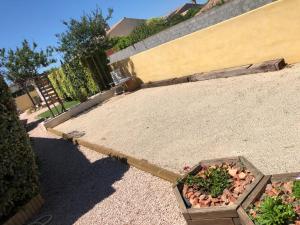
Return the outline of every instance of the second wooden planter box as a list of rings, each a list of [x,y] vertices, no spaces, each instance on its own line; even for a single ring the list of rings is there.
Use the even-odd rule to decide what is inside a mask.
[[[264,175],[257,169],[248,161],[242,157],[236,157],[234,158],[226,158],[211,160],[202,161],[192,169],[189,173],[182,177],[178,183],[174,187],[174,192],[180,207],[182,213],[188,225],[240,225],[240,222],[237,210],[241,204],[256,186],[260,182]],[[231,205],[221,206],[215,206],[199,208],[190,208],[186,203],[181,193],[183,189],[184,184],[183,183],[186,179],[188,175],[195,175],[204,167],[212,166],[216,165],[220,165],[223,163],[234,163],[250,171],[254,176],[254,181],[246,187],[245,191],[240,195],[235,203]]]
[[[260,182],[251,193],[245,200],[239,208],[238,211],[239,217],[242,225],[255,225],[255,224],[251,219],[247,213],[247,209],[258,200],[259,200],[264,192],[265,192],[267,185],[272,183],[273,182],[286,182],[295,180],[295,179],[300,173],[289,173],[285,174],[281,174],[269,176],[264,176],[262,180]]]

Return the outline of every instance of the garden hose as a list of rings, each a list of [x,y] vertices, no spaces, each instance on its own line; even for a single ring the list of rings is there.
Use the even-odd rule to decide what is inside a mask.
[[[53,216],[51,215],[47,215],[40,217],[33,222],[27,225],[46,225],[50,224],[51,220],[52,222]]]

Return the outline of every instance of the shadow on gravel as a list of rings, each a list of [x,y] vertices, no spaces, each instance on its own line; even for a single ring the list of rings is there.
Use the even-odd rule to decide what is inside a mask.
[[[26,131],[29,132],[34,129],[43,121],[44,121],[44,119],[40,119],[38,120],[37,120],[33,122],[29,123],[25,125]]]
[[[113,183],[121,179],[126,171],[130,168],[128,165],[120,162],[112,158],[106,157],[91,163],[78,149],[75,145],[62,139],[32,138],[35,152],[38,156],[40,169],[40,180],[42,188],[42,195],[45,200],[45,204],[36,219],[41,216],[50,214],[54,217],[50,224],[57,225],[70,225],[90,210],[97,204],[115,192],[115,190],[112,186]]]

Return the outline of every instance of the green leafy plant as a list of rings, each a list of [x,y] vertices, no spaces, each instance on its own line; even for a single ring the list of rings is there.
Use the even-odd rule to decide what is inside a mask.
[[[295,218],[296,218],[296,214],[291,204],[287,204],[283,203],[282,199],[278,197],[266,197],[260,205],[255,209],[257,211],[257,215],[254,219],[253,217],[254,222],[255,222],[260,225],[283,225],[287,224],[292,223]]]
[[[230,175],[229,175],[227,170],[223,168],[217,167],[219,168],[215,168],[209,169],[205,172],[204,177],[201,177],[197,175],[193,176],[194,175],[189,175],[186,180],[185,183],[190,186],[195,186],[200,189],[204,191],[209,193],[212,197],[217,197],[221,195],[225,189],[229,187],[231,182],[230,181]]]
[[[7,86],[2,76],[0,76],[0,153],[1,154],[0,161],[0,224],[4,224],[2,223],[21,206],[22,206],[39,192],[39,186],[37,172],[37,168],[33,151],[30,144],[29,138],[18,117],[14,100],[11,95]]]
[[[22,41],[21,46],[19,46],[15,49],[0,49],[0,65],[1,69],[0,74],[4,75],[7,80],[17,85],[24,90],[29,98],[33,105],[36,105],[36,101],[31,96],[28,89],[31,84],[39,75],[39,71],[50,65],[56,61],[52,56],[53,49],[51,47],[47,47],[45,51],[38,49],[38,46],[34,41],[31,45],[26,39]]]
[[[110,40],[110,47],[112,47],[117,50],[121,50],[126,48],[151,36],[164,30],[177,24],[193,17],[200,11],[201,7],[196,5],[194,5],[196,6],[190,9],[189,9],[185,15],[177,14],[175,14],[167,18],[153,18],[148,20],[135,28],[130,35],[124,37],[112,38]]]
[[[100,90],[104,90],[110,88],[109,84],[112,82],[108,65],[108,59],[104,51],[110,48],[111,43],[106,35],[106,32],[109,27],[107,22],[111,17],[113,10],[108,8],[108,15],[104,17],[100,8],[97,7],[96,9],[89,13],[82,16],[78,19],[71,19],[62,23],[67,27],[65,31],[55,36],[58,38],[58,46],[56,50],[63,54],[63,60],[62,67],[63,71],[71,82],[76,90],[75,93],[78,93],[76,98],[82,100],[86,99],[85,93],[93,92],[93,89],[89,88],[88,85],[92,85],[94,89],[98,85]],[[97,85],[87,82],[87,79],[91,79],[89,77],[93,78]],[[87,68],[90,73],[86,73]]]
[[[300,180],[295,180],[293,183],[293,189],[292,192],[293,190],[293,194],[296,198],[300,199]]]

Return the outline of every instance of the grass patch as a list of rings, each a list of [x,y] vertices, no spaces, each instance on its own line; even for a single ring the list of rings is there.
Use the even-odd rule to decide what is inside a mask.
[[[64,102],[63,104],[66,110],[67,109],[68,109],[80,103],[79,101],[71,101],[67,102]],[[42,118],[46,119],[47,118],[52,117],[52,115],[49,109],[48,111],[46,111],[38,115],[38,118]],[[51,108],[55,116],[59,114],[58,113],[55,108],[56,107],[53,107]],[[62,109],[61,105],[57,105],[56,108],[57,108],[60,113]]]

